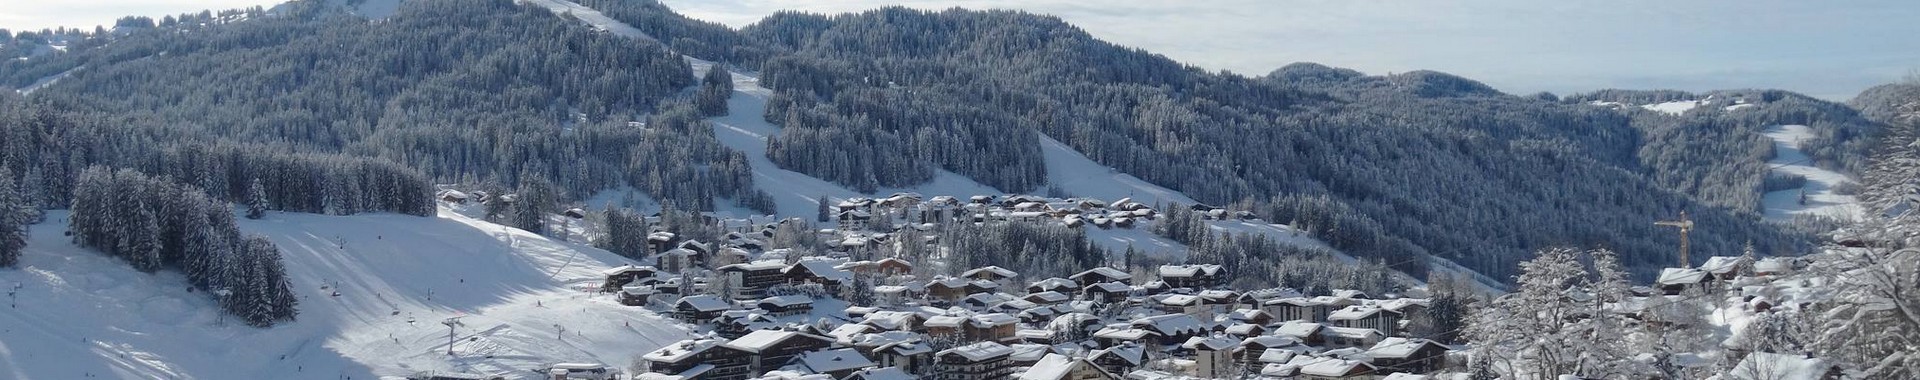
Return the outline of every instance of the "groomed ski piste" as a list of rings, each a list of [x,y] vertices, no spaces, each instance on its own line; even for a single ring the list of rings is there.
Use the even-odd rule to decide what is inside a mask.
[[[1855,196],[1842,194],[1835,190],[1841,185],[1854,180],[1848,175],[1815,166],[1811,160],[1800,148],[1801,143],[1814,138],[1814,132],[1806,125],[1783,125],[1768,128],[1763,134],[1774,141],[1774,156],[1768,163],[1772,173],[1803,176],[1807,180],[1801,188],[1769,192],[1763,195],[1764,216],[1767,220],[1786,222],[1800,215],[1819,216],[1851,221],[1860,218],[1864,212]]]
[[[110,379],[221,379],[252,378],[373,379],[433,370],[504,374],[510,379],[534,378],[533,369],[558,362],[595,362],[625,369],[633,356],[690,336],[687,327],[642,308],[621,306],[610,297],[580,289],[599,284],[601,270],[628,262],[612,253],[474,219],[444,208],[435,218],[382,214],[349,216],[273,213],[263,220],[240,220],[242,232],[267,236],[280,246],[300,304],[298,321],[264,329],[245,326],[223,315],[206,293],[190,292],[178,272],[140,273],[114,257],[73,245],[65,234],[66,211],[55,211],[30,230],[30,241],[18,269],[0,269],[0,287],[16,288],[11,307],[0,309],[0,378],[21,380]],[[452,355],[448,355],[449,317],[457,317]]]

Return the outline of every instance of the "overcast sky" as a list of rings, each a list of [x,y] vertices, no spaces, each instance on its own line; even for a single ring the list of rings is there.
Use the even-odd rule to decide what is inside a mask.
[[[738,27],[785,9],[832,13],[856,11],[892,4],[935,10],[951,7],[1017,9],[1058,16],[1102,39],[1155,52],[1201,67],[1258,76],[1290,62],[1308,61],[1380,74],[1429,68],[1477,79],[1511,93],[1550,91],[1562,94],[1604,88],[1708,90],[1727,88],[1781,88],[1841,101],[1872,85],[1894,81],[1920,67],[1920,0],[1791,1],[1781,0],[1617,0],[1613,1],[1459,0],[1382,1],[1338,0],[1080,1],[1076,0],[662,0],[687,15]],[[0,27],[17,29],[104,24],[124,14],[155,15],[273,3],[269,0],[0,0]]]

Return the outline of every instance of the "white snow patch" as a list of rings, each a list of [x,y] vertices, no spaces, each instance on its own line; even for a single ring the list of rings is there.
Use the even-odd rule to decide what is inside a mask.
[[[25,95],[46,87],[53,84],[62,79],[85,67],[81,66],[39,79],[33,83],[23,88],[16,90],[21,94]]]
[[[1198,203],[1182,193],[1156,185],[1095,162],[1066,144],[1044,135],[1035,134],[1041,138],[1040,142],[1048,175],[1048,183],[1074,196],[1087,197],[1111,201],[1129,197],[1143,204],[1151,205],[1172,203],[1191,204]]]
[[[1641,108],[1653,111],[1665,113],[1678,116],[1701,105],[1706,103],[1705,101],[1695,100],[1680,100],[1654,104],[1642,105]]]
[[[566,0],[522,0],[522,2],[531,3],[544,7],[558,14],[569,15],[598,29],[607,31],[616,35],[658,42],[653,37],[640,30],[622,22],[613,19],[594,9]]]
[[[1782,125],[1768,128],[1763,134],[1774,140],[1775,156],[1768,162],[1774,173],[1804,176],[1808,181],[1802,188],[1769,192],[1763,195],[1764,218],[1773,221],[1789,221],[1796,215],[1820,215],[1854,221],[1864,213],[1855,196],[1838,194],[1833,190],[1837,185],[1854,181],[1845,174],[1813,166],[1810,158],[1799,149],[1801,143],[1814,137],[1813,131],[1805,125]]]
[[[224,317],[204,294],[187,292],[184,278],[175,272],[139,273],[118,260],[72,245],[64,234],[66,211],[51,211],[47,222],[32,226],[30,242],[19,269],[0,269],[0,285],[20,285],[17,307],[0,312],[0,378],[29,380],[95,377],[113,379],[324,378],[405,375],[422,370],[507,373],[510,379],[531,376],[529,369],[557,361],[596,361],[623,368],[632,356],[690,336],[683,326],[643,309],[618,305],[608,296],[575,290],[599,280],[597,271],[627,262],[611,253],[495,225],[443,210],[437,218],[385,214],[350,216],[271,213],[266,220],[242,220],[242,230],[269,237],[281,247],[302,312],[298,321],[266,329],[249,328]],[[452,357],[447,355],[448,329],[441,320],[461,315]],[[338,282],[340,297],[321,288]]]
[[[1740,104],[1735,104],[1724,107],[1723,108],[1724,111],[1733,111],[1753,107],[1753,104],[1747,103],[1738,103]]]

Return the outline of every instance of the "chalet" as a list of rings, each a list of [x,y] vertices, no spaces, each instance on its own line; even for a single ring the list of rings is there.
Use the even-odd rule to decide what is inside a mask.
[[[952,315],[938,315],[936,316],[928,317],[922,325],[925,326],[925,332],[928,336],[936,338],[965,339],[963,327],[967,321],[967,317]]]
[[[1200,297],[1190,295],[1169,294],[1149,297],[1154,302],[1153,306],[1164,312],[1172,314],[1190,314],[1202,319],[1211,320],[1211,314],[1204,306]]]
[[[1294,338],[1269,335],[1246,337],[1241,342],[1240,360],[1244,363],[1264,362],[1263,358],[1267,351],[1292,347],[1303,347],[1300,341]],[[1285,360],[1281,360],[1276,362],[1284,364]]]
[[[781,327],[782,323],[774,319],[769,315],[757,310],[727,310],[713,320],[713,332],[717,335],[731,339],[737,339],[755,331]]]
[[[1219,287],[1225,285],[1225,272],[1223,266],[1212,264],[1190,264],[1188,265],[1163,265],[1158,268],[1158,273],[1161,280],[1166,282],[1168,286],[1176,288],[1185,288],[1202,289]]]
[[[836,215],[836,219],[841,229],[850,230],[858,230],[868,228],[869,224],[873,218],[872,214],[865,210],[856,210],[839,211]]]
[[[1327,321],[1331,312],[1358,303],[1351,299],[1331,296],[1319,296],[1309,298],[1303,297],[1285,298],[1267,301],[1267,311],[1275,315],[1277,320],[1288,321],[1297,320],[1314,322]]]
[[[652,298],[658,293],[653,285],[636,285],[625,285],[617,294],[619,302],[626,306],[644,306],[652,302]]]
[[[1192,315],[1182,314],[1173,314],[1169,315],[1161,315],[1135,319],[1130,324],[1133,328],[1149,331],[1156,337],[1160,345],[1175,345],[1183,343],[1189,338],[1206,334],[1210,331],[1206,325]]]
[[[1068,279],[1080,284],[1090,284],[1112,282],[1124,284],[1130,284],[1132,276],[1126,272],[1121,270],[1109,267],[1098,267],[1069,276]]]
[[[1221,331],[1226,334],[1237,337],[1244,338],[1260,336],[1266,333],[1269,329],[1263,325],[1244,323],[1236,323],[1225,326]]]
[[[699,260],[698,254],[694,251],[685,249],[671,248],[654,256],[655,261],[661,270],[672,273],[684,273],[687,271],[699,268],[697,260]]]
[[[747,262],[751,260],[752,254],[746,250],[739,247],[725,247],[714,254],[708,262],[709,266],[717,267]]]
[[[978,342],[941,351],[936,354],[932,380],[982,380],[1007,378],[1013,374],[1013,367],[1008,363],[1013,350],[1009,347],[996,342]]]
[[[1680,268],[1664,268],[1655,282],[1665,295],[1679,295],[1690,288],[1705,290],[1716,279],[1707,272],[1698,269]]]
[[[1328,327],[1323,332],[1328,347],[1371,347],[1386,337],[1380,331],[1368,328]]]
[[[1290,338],[1308,345],[1315,346],[1319,346],[1326,342],[1326,327],[1318,323],[1299,321],[1296,320],[1283,323],[1273,331],[1273,335]]]
[[[810,283],[823,285],[829,289],[834,289],[842,285],[849,284],[853,281],[853,273],[837,267],[842,262],[826,259],[806,258],[782,270],[788,284],[801,284]]]
[[[1072,298],[1065,293],[1058,291],[1044,291],[1031,293],[1022,299],[1035,304],[1044,306],[1064,303],[1070,301]]]
[[[995,197],[987,195],[975,195],[970,197],[969,198],[969,203],[974,204],[979,204],[983,205],[987,204],[991,204],[995,202]]]
[[[913,373],[919,373],[930,369],[934,361],[935,350],[929,345],[915,337],[910,340],[898,340],[875,345],[869,354],[879,365],[897,367]]]
[[[749,354],[726,346],[724,339],[695,339],[678,342],[642,355],[641,360],[645,362],[647,372],[679,377],[683,379],[746,379],[758,374],[751,372]]]
[[[962,273],[962,277],[972,280],[983,280],[993,282],[998,282],[1008,280],[1018,276],[1017,272],[996,266],[988,266],[969,270]]]
[[[1235,322],[1254,325],[1265,326],[1273,324],[1277,320],[1269,313],[1260,309],[1238,309],[1227,314],[1228,319]]]
[[[1145,347],[1138,344],[1123,344],[1111,346],[1095,351],[1089,355],[1089,361],[1111,373],[1128,373],[1137,368],[1141,367],[1146,362]]]
[[[875,262],[875,273],[884,276],[894,276],[911,274],[914,268],[913,264],[898,258],[885,258]]]
[[[601,272],[604,278],[601,290],[605,292],[612,292],[621,290],[625,286],[637,282],[641,285],[650,285],[657,270],[650,266],[623,265],[618,267],[610,268]]]
[[[1066,279],[1055,277],[1051,277],[1028,285],[1026,289],[1029,294],[1048,292],[1054,292],[1067,293],[1074,292],[1080,289],[1079,283],[1073,280]]]
[[[1138,344],[1146,342],[1155,334],[1151,331],[1134,327],[1122,324],[1119,325],[1108,326],[1095,331],[1090,335],[1099,346],[1115,346],[1125,344]]]
[[[1015,343],[1007,345],[1013,352],[1009,355],[1008,364],[1014,367],[1029,367],[1035,364],[1052,351],[1050,346],[1042,344]]]
[[[1371,329],[1376,330],[1386,335],[1392,335],[1397,334],[1399,323],[1402,319],[1398,313],[1388,311],[1376,306],[1368,305],[1354,305],[1331,312],[1326,319],[1331,324],[1338,327]]]
[[[813,303],[813,298],[802,295],[787,295],[785,296],[767,297],[757,302],[755,306],[773,316],[786,316],[806,314],[812,311]]]
[[[853,348],[842,348],[829,350],[806,352],[793,359],[793,364],[805,369],[811,373],[828,375],[834,378],[842,378],[850,375],[854,372],[861,369],[876,366],[874,362]]]
[[[881,330],[896,331],[913,331],[921,329],[924,320],[919,314],[901,311],[878,311],[866,315],[860,323],[873,326]]]
[[[783,272],[787,267],[783,261],[775,260],[763,260],[746,263],[734,264],[720,267],[715,270],[723,277],[724,284],[729,290],[734,300],[752,300],[765,297],[767,289],[786,282],[786,276]]]
[[[1444,367],[1447,348],[1430,340],[1392,337],[1382,340],[1367,350],[1367,355],[1373,358],[1372,364],[1382,369],[1395,372],[1428,373]]]
[[[969,294],[995,292],[1000,288],[1000,284],[997,282],[976,279],[967,282],[963,289]]]
[[[1709,258],[1697,268],[1707,273],[1722,281],[1731,280],[1745,273],[1752,273],[1753,263],[1750,258],[1742,256],[1714,256]]]
[[[1132,287],[1125,284],[1114,282],[1105,282],[1103,283],[1096,283],[1088,286],[1082,290],[1083,297],[1088,300],[1105,303],[1117,303],[1124,302],[1132,291]]]
[[[466,204],[471,198],[471,196],[463,192],[452,190],[442,190],[439,195],[439,199],[445,202],[459,204]]]
[[[978,314],[967,319],[963,327],[963,335],[967,341],[994,341],[1008,343],[1018,340],[1015,331],[1020,320],[1014,316],[1002,313]]]
[[[709,321],[720,316],[724,312],[732,308],[732,303],[719,297],[708,295],[698,295],[681,298],[674,304],[674,316],[678,319],[691,323],[697,323]]]
[[[901,208],[907,208],[919,205],[925,198],[920,194],[908,192],[896,193],[889,197],[878,201],[878,205],[886,207]]]
[[[1119,380],[1120,377],[1094,364],[1087,359],[1073,358],[1060,354],[1048,353],[1025,371],[1018,375],[1017,380]]]
[[[822,336],[789,331],[769,330],[757,330],[724,344],[728,347],[747,353],[752,373],[759,374],[777,369],[789,363],[796,357],[803,353],[825,349],[833,343],[832,339]]]
[[[1231,378],[1239,375],[1234,368],[1233,351],[1239,347],[1239,340],[1222,337],[1192,337],[1182,344],[1182,348],[1191,351],[1195,365],[1190,375],[1201,378]]]
[[[968,287],[971,283],[964,278],[948,277],[941,276],[928,281],[925,286],[926,291],[926,295],[929,299],[950,302],[954,302],[964,298],[970,293]]]
[[[677,240],[677,235],[673,233],[664,231],[655,231],[650,233],[647,238],[649,248],[651,252],[663,252],[674,248],[673,242]]]

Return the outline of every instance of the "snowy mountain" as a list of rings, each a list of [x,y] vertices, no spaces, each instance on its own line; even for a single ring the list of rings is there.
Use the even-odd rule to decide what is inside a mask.
[[[0,270],[0,284],[16,288],[12,306],[0,315],[0,377],[23,380],[99,378],[140,379],[317,378],[395,376],[430,370],[531,375],[530,369],[557,362],[599,362],[623,368],[633,356],[689,336],[687,327],[640,308],[618,305],[612,298],[581,290],[600,282],[600,270],[628,262],[611,253],[469,218],[446,208],[433,218],[384,214],[345,216],[275,213],[262,220],[242,220],[243,231],[268,237],[281,247],[302,311],[298,321],[267,329],[250,328],[223,317],[209,297],[189,292],[177,272],[141,273],[106,255],[73,246],[63,234],[66,211],[56,211],[31,229],[31,241],[18,269]],[[447,353],[449,328],[441,322],[457,316],[451,357]]]

